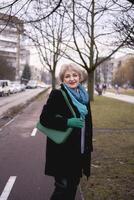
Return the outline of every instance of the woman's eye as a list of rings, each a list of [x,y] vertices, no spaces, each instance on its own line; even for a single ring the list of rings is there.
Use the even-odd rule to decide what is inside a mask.
[[[70,75],[67,75],[63,78],[70,78]]]
[[[73,74],[73,77],[78,77],[78,74]]]
[[[70,75],[71,74],[66,74],[64,78],[66,79],[69,78],[74,77],[74,78],[78,77],[78,74],[74,74]]]

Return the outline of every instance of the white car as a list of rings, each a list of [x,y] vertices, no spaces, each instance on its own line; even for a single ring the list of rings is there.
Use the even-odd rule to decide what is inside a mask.
[[[37,86],[40,88],[46,88],[50,86],[48,85],[43,82],[39,82]]]
[[[26,85],[25,84],[21,84],[21,91],[25,91],[26,87]]]
[[[17,92],[21,92],[21,84],[19,83],[15,83],[15,85]]]
[[[6,96],[4,95],[9,96],[10,94],[10,80],[0,80],[0,96]]]
[[[27,85],[26,88],[32,89],[33,88],[37,88],[37,81],[35,80],[30,80]]]
[[[15,83],[11,83],[10,88],[10,93],[13,94],[18,92],[17,88]]]
[[[10,84],[13,85],[15,93],[21,92],[22,91],[22,87],[20,83],[21,82],[15,81],[14,81]]]

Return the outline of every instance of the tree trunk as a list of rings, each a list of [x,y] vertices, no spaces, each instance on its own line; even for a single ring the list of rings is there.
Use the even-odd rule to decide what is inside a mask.
[[[55,74],[52,70],[51,74],[52,78],[52,89],[55,89],[56,79],[55,78]]]
[[[92,101],[94,101],[94,71],[93,71],[89,73],[88,76],[88,90],[91,102]]]

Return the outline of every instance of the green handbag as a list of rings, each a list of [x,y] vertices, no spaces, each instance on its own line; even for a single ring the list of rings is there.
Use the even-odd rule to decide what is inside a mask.
[[[57,144],[61,144],[65,142],[68,137],[71,133],[73,129],[74,128],[67,128],[66,131],[57,130],[48,128],[43,125],[39,122],[38,122],[36,126],[37,129],[44,134],[54,142]],[[61,89],[62,95],[63,95],[67,105],[68,105],[68,106],[74,117],[76,117],[76,115],[67,97],[65,92]]]

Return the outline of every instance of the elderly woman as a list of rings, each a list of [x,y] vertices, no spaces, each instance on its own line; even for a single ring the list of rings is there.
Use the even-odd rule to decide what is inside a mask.
[[[67,139],[63,144],[58,144],[54,143],[51,139],[47,138],[46,157],[45,174],[54,177],[55,181],[55,189],[50,199],[53,200],[74,200],[79,183],[81,178],[83,174],[88,178],[90,174],[91,153],[93,149],[92,144],[92,121],[91,114],[89,97],[85,89],[81,84],[82,78],[82,70],[77,66],[73,64],[65,64],[61,66],[61,70],[59,75],[61,82],[60,88],[64,90],[73,109],[75,111],[76,117],[73,117],[71,112],[65,101],[60,89],[52,90],[46,103],[43,108],[42,112],[40,116],[40,123],[46,125],[50,128],[65,130],[69,127],[73,127],[73,131]]]

